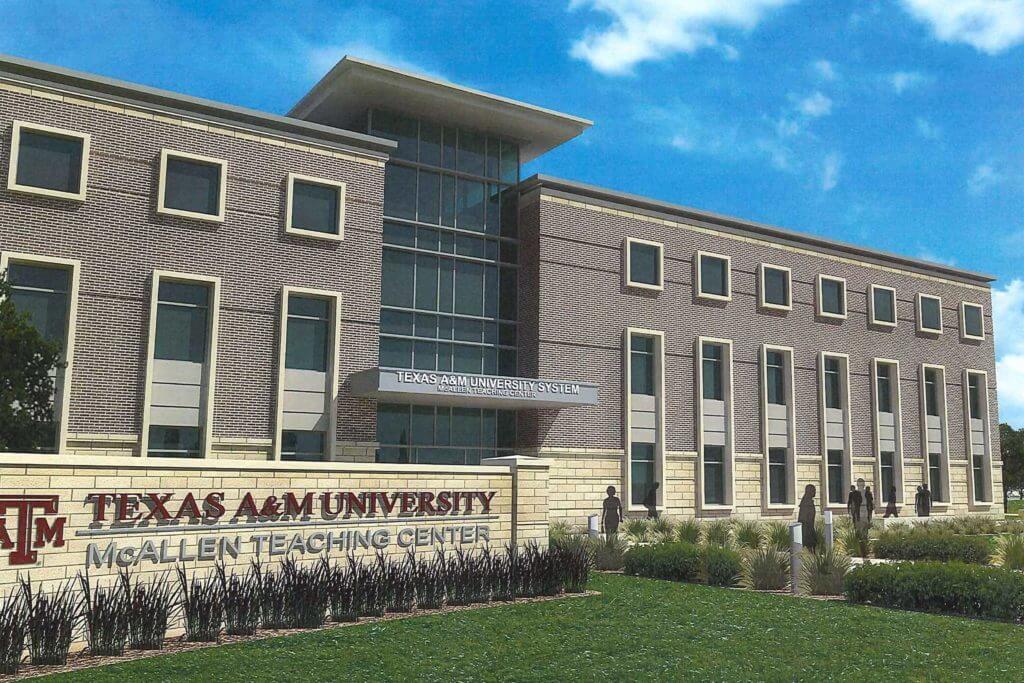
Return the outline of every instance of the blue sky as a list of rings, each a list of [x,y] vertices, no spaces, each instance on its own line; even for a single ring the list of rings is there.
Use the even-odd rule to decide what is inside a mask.
[[[994,298],[1002,419],[1024,427],[1024,137],[1024,0],[860,0],[856,3],[803,0],[596,0],[501,2],[166,2],[79,3],[0,0],[0,52],[283,114],[344,53],[425,72],[471,86],[594,119],[596,125],[581,138],[531,164],[525,172],[543,172],[990,273],[999,277]]]

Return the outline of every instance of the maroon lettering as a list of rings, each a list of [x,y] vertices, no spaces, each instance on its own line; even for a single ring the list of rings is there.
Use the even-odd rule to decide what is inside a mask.
[[[164,505],[174,496],[170,493],[161,494],[157,493],[148,493],[147,498],[149,499],[150,511],[145,520],[155,519],[159,521],[171,519],[173,517]]]
[[[133,515],[139,509],[139,497],[135,494],[117,494],[116,499],[116,519],[120,522],[129,521],[134,522],[142,518],[142,513]]]
[[[186,496],[174,517],[175,519],[179,519],[185,516],[195,519],[201,518],[202,514],[193,494],[190,491]]]
[[[205,499],[205,505],[207,508],[205,516],[210,519],[218,519],[224,515],[226,511],[222,501],[224,496],[224,492],[210,492]]]
[[[313,493],[307,493],[303,498],[300,504],[292,492],[287,492],[285,495],[284,509],[286,515],[312,515],[313,511]]]

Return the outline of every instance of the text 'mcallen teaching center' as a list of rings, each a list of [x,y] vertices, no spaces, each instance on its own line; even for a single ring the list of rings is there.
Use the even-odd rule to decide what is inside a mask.
[[[543,175],[520,178],[521,165],[578,136],[592,124],[587,120],[350,57],[341,61],[283,117],[8,57],[0,60],[0,270],[7,273],[16,306],[65,351],[66,368],[57,371],[50,452],[18,455],[36,468],[93,458],[116,471],[125,462],[148,468],[249,466],[296,472],[323,462],[376,465],[394,476],[446,465],[483,477],[454,487],[490,488],[481,463],[516,455],[546,460],[547,516],[577,524],[600,509],[608,485],[620,490],[628,513],[639,514],[656,483],[657,509],[669,516],[792,517],[806,484],[815,484],[822,509],[843,510],[850,486],[871,485],[878,501],[911,510],[918,486],[929,486],[935,514],[998,513],[1002,499],[989,276]],[[63,496],[80,497],[76,483]]]

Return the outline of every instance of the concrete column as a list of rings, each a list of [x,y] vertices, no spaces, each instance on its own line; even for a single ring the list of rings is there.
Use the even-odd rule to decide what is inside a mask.
[[[510,466],[513,478],[513,497],[511,531],[513,545],[522,547],[534,542],[543,548],[548,546],[549,501],[548,475],[550,464],[548,460],[527,456],[513,455],[480,460],[482,465]]]
[[[796,595],[799,590],[799,579],[801,563],[800,555],[803,547],[802,538],[802,523],[798,522],[793,522],[789,525],[791,544],[791,592]]]

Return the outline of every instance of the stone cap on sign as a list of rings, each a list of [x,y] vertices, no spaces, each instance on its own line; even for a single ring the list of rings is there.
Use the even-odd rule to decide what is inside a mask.
[[[521,468],[544,469],[549,469],[551,464],[550,460],[531,456],[519,455],[510,455],[481,459],[481,465],[500,466],[510,466],[513,470]]]

